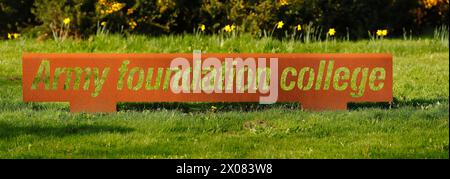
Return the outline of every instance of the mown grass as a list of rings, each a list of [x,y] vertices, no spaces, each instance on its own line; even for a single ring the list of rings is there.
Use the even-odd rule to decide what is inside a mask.
[[[337,41],[306,43],[286,40],[281,41],[268,38],[256,39],[246,35],[224,39],[219,36],[202,36],[188,35],[155,37],[137,36],[122,37],[114,35],[105,36],[99,35],[86,40],[70,40],[60,43],[49,41],[37,41],[33,39],[21,39],[13,41],[0,41],[0,158],[449,158],[449,81],[449,55],[448,42],[431,39],[416,39],[412,40],[386,39],[379,41]],[[21,53],[26,52],[105,52],[109,53],[184,52],[189,53],[198,48],[204,52],[218,52],[223,53],[242,52],[297,53],[370,53],[386,52],[394,55],[394,102],[392,106],[380,104],[351,104],[349,111],[328,112],[310,112],[298,110],[298,104],[293,103],[269,105],[262,105],[251,103],[238,104],[206,103],[122,103],[118,105],[119,111],[114,114],[73,114],[68,112],[68,103],[23,103],[21,93]],[[213,105],[219,107],[215,112],[209,108]]]

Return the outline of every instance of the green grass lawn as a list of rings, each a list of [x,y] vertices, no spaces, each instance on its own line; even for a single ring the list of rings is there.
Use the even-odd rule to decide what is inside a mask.
[[[281,41],[267,38],[256,39],[246,35],[232,38],[222,39],[218,36],[209,36],[205,37],[192,35],[152,37],[138,36],[123,37],[113,35],[93,37],[85,40],[69,40],[61,43],[22,38],[14,41],[0,41],[0,158],[449,158],[449,53],[448,42],[424,38],[412,40],[386,39],[379,41],[348,41],[304,43],[289,40]],[[251,103],[240,104],[200,103],[164,103],[152,104],[122,103],[118,105],[119,112],[112,114],[70,114],[67,103],[22,103],[21,86],[21,53],[26,52],[106,52],[114,53],[177,52],[191,53],[194,49],[211,52],[324,53],[391,53],[394,58],[394,104],[390,106],[383,104],[351,104],[348,111],[307,112],[298,110],[298,104],[290,103],[286,104],[262,105]],[[217,111],[210,110],[212,105],[218,107]]]

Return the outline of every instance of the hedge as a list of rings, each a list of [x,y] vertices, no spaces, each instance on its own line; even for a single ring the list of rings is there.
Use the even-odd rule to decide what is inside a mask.
[[[449,0],[203,0],[64,0],[0,0],[0,32],[5,39],[7,33],[24,33],[36,36],[47,36],[61,27],[64,19],[70,18],[70,35],[77,37],[86,37],[96,33],[99,28],[104,28],[111,32],[118,32],[126,34],[137,33],[155,35],[175,33],[190,33],[201,30],[199,27],[203,26],[206,33],[219,33],[227,25],[233,25],[237,32],[245,32],[258,36],[269,34],[280,37],[295,30],[298,25],[305,26],[309,25],[325,30],[329,28],[335,28],[338,36],[349,36],[353,38],[368,37],[368,31],[373,31],[377,29],[388,29],[391,35],[402,35],[405,30],[420,33],[437,26],[448,25],[449,19]],[[276,25],[280,20],[284,24],[283,28],[274,30]]]

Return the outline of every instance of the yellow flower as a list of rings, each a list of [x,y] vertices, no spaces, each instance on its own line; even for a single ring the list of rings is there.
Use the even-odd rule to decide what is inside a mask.
[[[67,25],[71,22],[71,19],[69,18],[65,18],[63,21],[64,24]]]
[[[328,35],[333,36],[334,36],[336,32],[334,28],[330,28],[328,32]]]
[[[387,29],[381,30],[380,29],[376,31],[376,35],[379,36],[383,37],[387,35],[388,34],[388,30]]]
[[[388,30],[384,29],[383,31],[382,29],[382,36],[386,36],[388,34]]]
[[[131,8],[127,10],[127,15],[129,15],[133,13],[134,11],[135,10]]]
[[[296,27],[297,31],[301,31],[302,28],[300,24],[296,26],[298,27],[297,28]]]
[[[425,8],[429,9],[437,5],[439,0],[423,0],[423,5],[424,3]]]
[[[14,39],[17,39],[20,35],[21,34],[15,33],[13,35]]]
[[[224,31],[229,32],[231,32],[235,30],[236,26],[233,24],[231,25],[227,25],[224,27]]]
[[[137,23],[133,20],[128,23],[131,29],[135,29],[135,28],[137,25]]]
[[[376,33],[377,36],[382,36],[382,30],[377,30]]]
[[[233,31],[232,30],[230,25],[226,25],[224,28],[224,31],[229,32]]]
[[[107,24],[104,20],[102,23],[101,21],[101,26],[106,26]]]
[[[124,7],[125,7],[125,3],[121,3],[114,1],[99,0],[98,4],[99,3],[101,7],[100,13],[101,12],[102,16],[103,15],[107,14],[105,15],[111,14],[120,10]],[[135,10],[131,8],[127,10],[127,15],[129,15],[133,13],[134,11]]]
[[[124,7],[124,4],[115,2],[115,4],[114,2],[111,6],[112,11],[114,12],[118,11]]]
[[[279,21],[277,24],[277,28],[279,29],[283,28],[284,22],[283,21]]]
[[[288,1],[286,0],[280,0],[279,3],[282,7],[283,6],[288,5]]]
[[[206,28],[207,27],[203,24],[200,25],[200,29],[203,33],[204,32]]]
[[[214,112],[217,108],[218,107],[212,106],[211,107],[211,111],[213,111]]]
[[[8,33],[8,39],[12,39],[12,34]]]

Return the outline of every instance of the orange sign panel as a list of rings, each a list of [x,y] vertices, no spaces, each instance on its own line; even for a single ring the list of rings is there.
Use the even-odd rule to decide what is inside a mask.
[[[258,102],[268,104],[278,102],[299,102],[303,109],[316,110],[346,110],[348,102],[392,102],[392,56],[388,54],[234,54],[203,54],[195,50],[193,54],[46,54],[28,53],[23,55],[23,101],[28,102],[69,102],[71,112],[116,112],[116,102]]]

